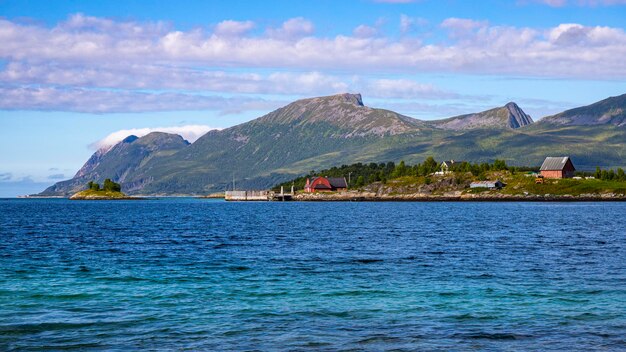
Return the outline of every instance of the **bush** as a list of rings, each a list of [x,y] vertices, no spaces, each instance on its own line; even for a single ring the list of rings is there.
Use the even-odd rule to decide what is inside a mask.
[[[107,178],[104,182],[103,188],[105,191],[109,191],[120,192],[121,190],[121,185],[117,183],[116,183],[111,180]]]

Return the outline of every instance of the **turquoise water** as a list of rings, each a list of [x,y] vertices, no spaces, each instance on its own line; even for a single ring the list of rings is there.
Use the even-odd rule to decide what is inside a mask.
[[[0,350],[162,350],[372,351],[459,350],[626,350],[626,203],[228,203],[220,201],[188,199],[76,202],[64,200],[0,200]]]

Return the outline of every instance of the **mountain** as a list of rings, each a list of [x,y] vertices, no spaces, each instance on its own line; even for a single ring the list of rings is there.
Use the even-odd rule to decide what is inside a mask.
[[[373,135],[379,136],[386,135],[394,135],[417,130],[425,126],[424,122],[387,110],[371,108],[363,105],[361,94],[340,94],[338,95],[299,100],[264,116],[256,120],[260,124],[287,124],[305,127],[309,125],[318,127],[323,124],[327,124],[332,130],[330,136],[346,138]]]
[[[147,163],[154,170],[149,173],[155,179],[142,190],[149,193],[184,194],[204,193],[227,188],[235,177],[237,185],[248,188],[262,188],[293,175],[326,165],[348,161],[360,154],[368,147],[375,146],[382,141],[421,135],[423,122],[386,110],[365,107],[360,94],[342,94],[331,96],[299,100],[252,121],[219,131],[210,131],[187,148],[159,163]],[[386,150],[389,146],[381,146],[379,150]]]
[[[611,97],[587,106],[571,109],[555,115],[543,118],[541,122],[545,124],[571,126],[598,125],[605,125],[626,126],[626,94],[614,97]]]
[[[453,130],[463,130],[489,128],[512,128],[514,129],[529,125],[533,123],[533,119],[528,115],[514,102],[510,102],[503,107],[497,108],[474,114],[467,114],[433,122],[432,124],[439,128]]]
[[[134,135],[130,135],[117,144],[115,145],[103,147],[97,150],[83,166],[75,175],[74,178],[80,178],[87,175],[91,174],[100,164],[104,160],[106,160],[105,155],[112,149],[116,147],[119,149],[126,145],[131,143],[138,139],[138,137]]]
[[[124,185],[125,192],[131,193],[140,189],[146,181],[136,176],[142,174],[143,166],[149,162],[171,155],[188,146],[188,142],[178,135],[158,132],[153,132],[140,138],[131,135],[112,147],[99,149],[92,156],[71,180],[59,182],[42,192],[41,195],[67,195],[82,190],[89,181],[103,182],[105,178],[110,178]]]
[[[332,96],[299,100],[254,120],[222,130],[212,130],[190,145],[180,136],[163,133],[152,133],[140,138],[132,136],[109,149],[96,152],[73,179],[60,182],[44,191],[41,195],[68,195],[83,187],[90,180],[102,182],[105,177],[121,183],[125,193],[135,195],[200,195],[232,188],[234,178],[239,189],[263,189],[307,172],[344,164],[395,161],[404,160],[410,163],[417,163],[432,155],[439,160],[465,160],[477,162],[505,159],[509,165],[539,165],[546,156],[570,155],[578,169],[591,169],[597,166],[607,167],[626,166],[623,156],[626,152],[626,127],[612,123],[613,119],[601,125],[568,125],[543,122],[535,123],[514,103],[479,113],[464,115],[437,121],[420,121],[391,111],[366,107],[360,94],[341,94]],[[613,103],[593,108],[600,115],[619,108]]]

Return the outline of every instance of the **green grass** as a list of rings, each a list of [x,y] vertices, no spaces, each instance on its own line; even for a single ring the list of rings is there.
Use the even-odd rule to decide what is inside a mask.
[[[117,198],[124,198],[128,197],[128,196],[121,192],[111,191],[107,191],[103,190],[97,191],[89,189],[77,193],[75,196],[80,197],[96,197]]]
[[[544,179],[544,184],[535,184],[535,177],[528,177],[518,174],[516,175],[510,175],[503,177],[503,181],[508,185],[502,191],[502,193],[509,194],[522,194],[526,192],[530,194],[543,195],[569,195],[576,196],[584,194],[605,194],[610,193],[626,195],[626,182],[621,181],[592,179],[582,179],[578,180],[574,179]]]
[[[528,177],[521,173],[513,174],[507,171],[494,171],[486,173],[486,179],[491,180],[500,180],[507,185],[501,190],[490,190],[486,188],[467,188],[454,181],[453,186],[443,189],[435,190],[432,194],[436,194],[442,191],[451,190],[455,188],[469,194],[476,194],[488,191],[494,193],[499,193],[513,195],[550,195],[561,196],[566,195],[577,196],[585,194],[599,195],[612,193],[618,195],[626,195],[626,181],[590,179],[583,179],[579,180],[573,179],[544,179],[544,184],[535,184],[535,177]],[[386,186],[391,188],[390,194],[398,194],[410,192],[418,186],[426,183],[426,177],[405,176],[398,178],[387,180]],[[455,173],[444,176],[438,176],[430,177],[432,184],[443,178],[453,178],[464,184],[478,179],[470,174]],[[401,192],[402,188],[406,192]]]

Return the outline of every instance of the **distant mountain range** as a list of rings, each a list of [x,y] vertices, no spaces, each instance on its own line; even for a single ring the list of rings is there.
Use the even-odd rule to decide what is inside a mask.
[[[142,137],[130,136],[115,146],[97,151],[72,179],[60,182],[41,192],[42,196],[67,196],[81,189],[90,179],[101,183],[106,177],[120,183],[125,193],[139,195],[199,195],[227,189],[235,178],[238,188],[262,189],[312,170],[359,162],[407,161],[414,164],[432,155],[438,160],[453,159],[477,162],[504,159],[511,165],[540,165],[546,155],[570,155],[579,169],[591,169],[597,166],[609,167],[626,166],[626,95],[612,97],[591,105],[570,110],[535,121],[514,103],[486,111],[433,121],[418,120],[387,110],[371,108],[364,105],[360,94],[341,94],[330,96],[299,100],[252,121],[219,131],[212,130],[191,144],[178,135],[155,132]]]

